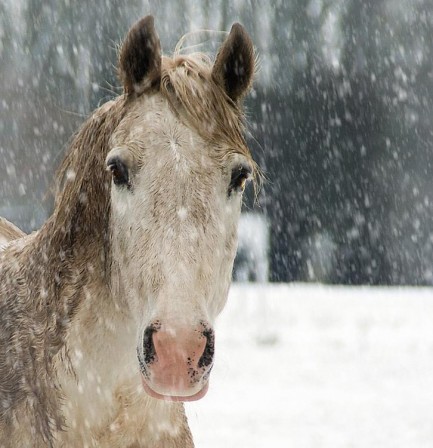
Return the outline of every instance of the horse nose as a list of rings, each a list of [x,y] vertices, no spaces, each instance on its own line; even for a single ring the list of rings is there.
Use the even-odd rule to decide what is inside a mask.
[[[209,326],[205,326],[202,334],[206,340],[205,347],[203,352],[198,362],[198,368],[205,368],[212,364],[214,355],[215,343],[214,330]]]
[[[195,328],[177,327],[173,325],[162,324],[158,321],[148,326],[145,330],[143,336],[143,359],[146,366],[146,375],[151,384],[158,391],[167,391],[174,394],[188,393],[188,389],[193,389],[199,383],[207,380],[213,362],[214,352],[214,331],[207,323],[202,322]]]
[[[143,350],[144,362],[148,365],[152,363],[155,359],[156,353],[154,344],[153,339],[153,334],[159,330],[161,326],[158,320],[150,325],[146,328],[143,334]]]
[[[191,367],[206,368],[213,362],[214,352],[214,343],[215,339],[213,329],[202,321],[200,327],[191,331],[169,327],[162,327],[158,320],[146,328],[143,335],[143,350],[144,360],[146,364],[151,364],[156,360],[161,362],[178,361],[183,361],[187,360]]]

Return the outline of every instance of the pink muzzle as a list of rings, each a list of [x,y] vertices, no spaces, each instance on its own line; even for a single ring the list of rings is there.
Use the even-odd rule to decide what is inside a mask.
[[[142,381],[145,391],[151,396],[155,398],[173,401],[191,401],[200,399],[205,395],[208,389],[208,382],[213,363],[214,347],[214,331],[203,322],[196,329],[169,327],[156,321],[145,330],[143,338],[143,353],[139,357],[142,370]]]

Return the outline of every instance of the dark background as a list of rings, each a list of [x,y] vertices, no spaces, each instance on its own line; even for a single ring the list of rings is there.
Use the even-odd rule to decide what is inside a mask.
[[[52,200],[46,193],[71,135],[94,108],[121,92],[115,75],[116,47],[130,25],[142,15],[153,13],[165,53],[170,53],[184,32],[199,29],[228,30],[234,21],[245,24],[257,47],[261,67],[254,90],[247,101],[251,149],[267,177],[256,205],[250,196],[246,208],[269,217],[271,236],[270,263],[272,281],[317,281],[348,284],[408,284],[421,285],[433,283],[433,182],[432,178],[433,34],[433,2],[425,0],[288,0],[275,2],[210,0],[200,2],[178,1],[137,1],[3,0],[0,4],[0,214],[13,220],[28,231],[38,227],[50,211]]]

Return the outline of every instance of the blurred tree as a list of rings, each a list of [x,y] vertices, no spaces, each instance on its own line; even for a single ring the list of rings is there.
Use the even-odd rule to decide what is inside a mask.
[[[122,40],[126,32],[132,24],[139,18],[142,13],[140,0],[134,0],[126,2],[123,0],[112,0],[110,4],[109,8],[104,9],[102,14],[100,8],[95,7],[91,7],[86,14],[81,14],[81,19],[85,23],[87,40],[81,44],[86,46],[90,54],[89,79],[91,83],[88,83],[90,104],[90,111],[97,107],[102,103],[116,96],[121,93],[121,88],[117,76],[117,47]]]
[[[13,62],[13,41],[12,20],[7,7],[6,3],[0,3],[0,56],[2,61],[2,65],[1,69],[4,73],[6,67]]]
[[[410,32],[410,24],[397,15],[394,22],[388,19],[395,2],[352,0],[344,3],[339,22],[342,36],[342,51],[338,70],[330,69],[321,52],[321,35],[331,2],[294,2],[279,5],[274,11],[274,52],[287,58],[280,58],[274,87],[266,92],[266,98],[259,93],[256,110],[265,126],[260,130],[262,143],[266,146],[266,164],[272,179],[267,192],[271,199],[265,203],[273,223],[273,248],[272,270],[275,280],[318,280],[345,283],[386,283],[410,281],[424,283],[425,278],[410,274],[421,264],[416,254],[420,245],[407,242],[402,249],[402,225],[413,227],[413,216],[432,216],[430,204],[427,212],[422,204],[405,218],[408,209],[413,207],[413,191],[419,191],[421,165],[413,172],[412,162],[427,164],[425,139],[429,139],[429,131],[408,123],[408,115],[431,117],[431,93],[426,91],[425,79],[409,88],[407,80],[414,74],[414,67],[402,67],[402,63],[417,46],[414,41],[423,41],[422,34]],[[317,278],[312,261],[320,250],[327,250],[333,266],[324,277]],[[426,5],[417,4],[414,22],[423,22],[423,32],[432,32]],[[403,196],[395,193],[401,190],[401,179],[410,172],[417,173],[403,190]],[[425,73],[431,73],[431,60],[423,59]],[[418,233],[423,232],[427,223],[417,218]],[[332,242],[324,249],[317,242],[324,239]],[[414,232],[406,230],[409,240],[414,239]],[[410,10],[401,12],[403,16],[415,14]]]

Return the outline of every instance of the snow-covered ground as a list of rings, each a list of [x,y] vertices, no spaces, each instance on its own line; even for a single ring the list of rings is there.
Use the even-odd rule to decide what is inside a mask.
[[[329,287],[317,285],[237,285],[232,287],[228,304],[217,325],[216,361],[208,394],[202,401],[186,404],[187,412],[197,448],[322,448],[400,448],[433,448],[433,288],[371,288]]]

